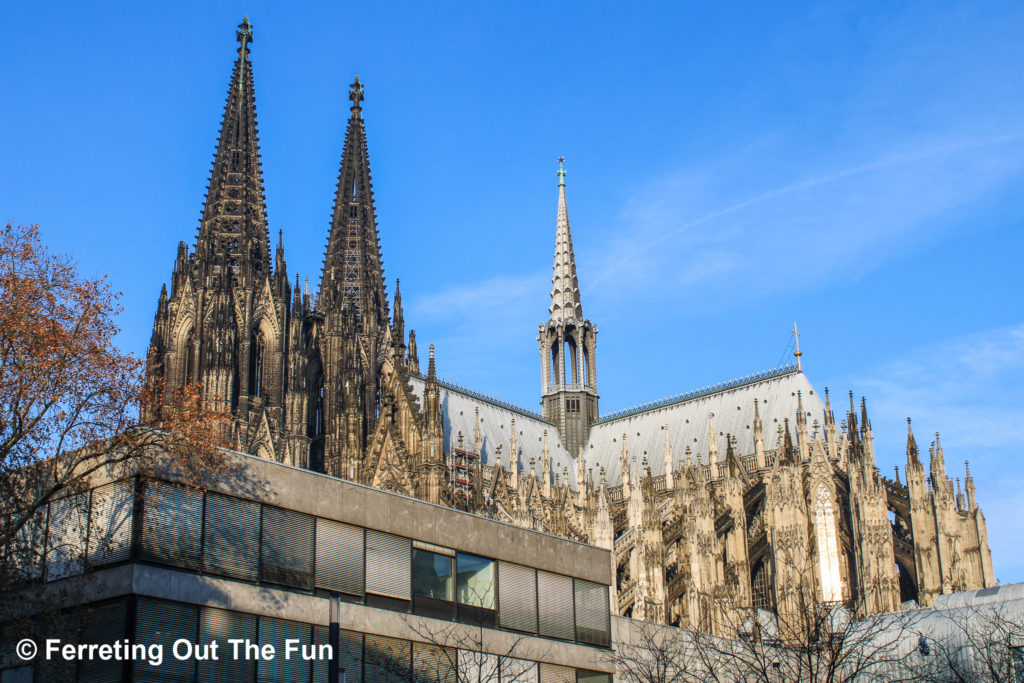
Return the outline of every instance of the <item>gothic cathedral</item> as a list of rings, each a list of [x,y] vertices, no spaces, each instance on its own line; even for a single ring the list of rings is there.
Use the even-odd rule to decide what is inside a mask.
[[[180,243],[169,286],[159,293],[147,378],[174,388],[196,383],[208,405],[231,411],[231,440],[240,451],[609,548],[617,579],[612,598],[619,614],[725,634],[735,619],[762,610],[785,615],[807,594],[818,603],[843,603],[864,614],[896,610],[907,599],[927,606],[941,593],[995,585],[986,529],[968,468],[963,489],[948,478],[938,434],[930,446],[927,472],[908,420],[906,482],[882,477],[877,467],[866,402],[850,403],[837,422],[827,390],[821,396],[803,373],[798,349],[795,363],[602,417],[598,411],[596,326],[584,317],[567,208],[565,172],[560,163],[551,306],[538,331],[543,411],[536,413],[438,378],[432,345],[425,374],[420,369],[415,330],[406,331],[398,280],[389,305],[379,240],[363,112],[364,91],[358,77],[349,89],[350,109],[321,279],[316,294],[289,281],[282,240],[271,258],[250,56],[253,29],[246,19],[237,29],[238,49],[195,247]]]

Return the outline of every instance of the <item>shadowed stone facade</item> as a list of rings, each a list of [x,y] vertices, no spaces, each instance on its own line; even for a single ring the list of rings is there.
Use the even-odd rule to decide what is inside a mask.
[[[913,434],[908,428],[906,483],[880,476],[866,403],[850,404],[837,421],[828,394],[819,395],[796,363],[600,418],[598,410],[596,326],[584,317],[568,215],[564,168],[559,167],[555,250],[549,319],[538,328],[542,393],[539,414],[439,379],[432,345],[426,373],[421,374],[414,330],[406,331],[398,283],[389,307],[376,222],[363,109],[364,90],[357,78],[350,90],[351,105],[319,290],[314,296],[289,281],[282,242],[271,260],[258,140],[248,21],[238,31],[239,46],[195,248],[180,244],[168,291],[160,293],[154,327],[149,375],[175,387],[198,382],[209,405],[229,408],[235,417],[231,438],[238,450],[611,549],[615,582],[612,605],[624,616],[714,631],[744,609],[790,610],[794,586],[810,592],[820,601],[852,603],[860,614],[896,610],[905,599],[928,605],[940,594],[995,585],[986,529],[969,470],[965,474],[966,497],[948,478],[938,434],[930,449],[929,471],[925,472]]]

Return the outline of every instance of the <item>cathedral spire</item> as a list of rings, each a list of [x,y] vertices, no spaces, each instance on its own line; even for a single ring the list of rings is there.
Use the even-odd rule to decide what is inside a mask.
[[[550,318],[555,321],[574,320],[583,320],[583,315],[565,193],[565,182],[564,157],[560,157],[558,174],[559,182],[559,191],[554,262],[551,297]]]
[[[374,204],[365,128],[362,112],[364,89],[357,76],[349,90],[350,110],[333,211],[320,289],[320,308],[325,310],[347,311],[356,323],[356,328],[362,332],[381,331],[388,323],[388,304],[385,292],[384,274]]]
[[[260,277],[270,275],[270,248],[259,146],[252,68],[249,56],[253,33],[247,18],[239,25],[236,35],[239,44],[199,229],[196,248],[196,262],[199,276],[204,279],[230,275],[239,281],[251,283]]]

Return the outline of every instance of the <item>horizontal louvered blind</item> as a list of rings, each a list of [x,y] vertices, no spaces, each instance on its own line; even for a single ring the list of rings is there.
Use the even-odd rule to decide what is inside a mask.
[[[601,646],[610,646],[610,604],[608,587],[596,583],[574,579],[574,589],[576,624],[576,640],[586,643]]]
[[[194,606],[143,598],[139,598],[138,604],[135,642],[147,645],[160,644],[163,648],[164,657],[160,666],[153,666],[145,661],[135,662],[133,680],[137,682],[154,683],[186,683],[196,680],[195,671],[196,664],[194,659],[180,660],[174,656],[173,643],[179,639],[185,639],[193,643],[197,641],[198,621],[198,608]]]
[[[539,612],[538,616],[539,628],[539,633],[544,636],[570,640],[575,638],[574,619],[573,590],[572,579],[561,575],[538,571],[538,598]]]
[[[158,481],[146,481],[140,535],[140,555],[142,559],[159,562],[190,569],[199,569],[201,565],[201,552],[203,513],[203,492],[193,489]]]
[[[122,598],[115,602],[90,606],[84,609],[79,640],[81,644],[111,644],[129,637],[126,631],[128,620],[127,600]],[[105,683],[122,680],[123,662],[102,660],[98,658],[84,658],[79,664],[77,680],[81,683]]]
[[[582,670],[577,668],[576,675],[577,673],[576,682],[579,683],[612,683],[612,677],[611,673]]]
[[[315,518],[311,515],[264,505],[263,510],[261,553],[261,563],[262,579],[269,582],[304,588],[311,588],[313,581]]]
[[[89,563],[94,566],[130,559],[131,551],[134,493],[133,480],[123,480],[100,486],[92,491],[88,548]]]
[[[467,683],[485,682],[490,683],[499,683],[499,656],[477,650],[459,650],[458,652],[458,680]]]
[[[260,524],[260,504],[214,493],[208,493],[206,503],[204,553],[204,570],[254,582],[258,575]]]
[[[395,683],[399,681],[406,682],[410,680],[411,657],[411,643],[404,640],[368,634],[365,638],[364,683]]]
[[[409,539],[373,530],[366,530],[366,591],[375,594],[407,600],[411,599],[411,543]]]
[[[87,538],[89,492],[85,492],[49,502],[49,518],[46,557],[47,579],[53,580],[81,573],[83,569]]]
[[[539,676],[537,663],[527,660],[508,657],[502,657],[500,660],[500,683],[538,683]]]
[[[309,647],[311,638],[311,625],[274,618],[263,617],[259,618],[259,645],[271,644],[274,649],[274,658],[260,659],[257,664],[257,683],[309,683],[312,669],[312,662],[303,658],[303,646]],[[298,649],[288,655],[286,645],[287,640],[297,641],[295,645]]]
[[[544,663],[539,663],[540,679],[540,683],[576,683],[575,669],[573,668]]]
[[[419,683],[457,683],[456,670],[458,663],[458,656],[454,648],[424,643],[413,642],[412,647],[412,661],[413,679]]]
[[[41,577],[43,566],[42,560],[46,546],[48,506],[41,506],[26,522],[18,531],[15,539],[8,549],[7,561],[9,561],[12,574],[12,580],[17,580],[19,576],[27,579],[37,579]]]
[[[501,562],[499,566],[498,580],[499,596],[499,622],[502,627],[533,633],[537,633],[537,600],[536,569],[519,565]]]
[[[339,634],[340,645],[337,655],[340,670],[344,671],[344,680],[348,683],[361,683],[363,667],[363,637],[361,633],[351,631],[341,630]],[[327,680],[329,669],[329,660],[325,658],[314,660],[313,675],[313,683],[321,683]],[[315,645],[329,644],[329,628],[321,626],[314,626],[313,641]]]
[[[365,563],[364,532],[362,528],[320,518],[316,521],[316,587],[356,595],[362,595],[364,588],[364,569]]]
[[[199,680],[203,683],[253,683],[255,676],[255,661],[240,657],[235,659],[232,644],[228,643],[229,638],[257,642],[257,619],[254,615],[212,608],[203,608],[200,613],[199,630],[200,643],[205,645],[214,642],[218,643],[218,660],[207,659],[199,662]]]

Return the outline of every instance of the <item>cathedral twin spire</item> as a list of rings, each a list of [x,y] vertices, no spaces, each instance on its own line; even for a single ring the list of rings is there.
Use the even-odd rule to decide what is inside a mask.
[[[202,282],[226,281],[230,278],[251,284],[270,273],[270,248],[266,212],[266,203],[261,166],[252,68],[249,55],[253,27],[245,18],[236,33],[239,46],[227,99],[198,235],[195,262]]]

